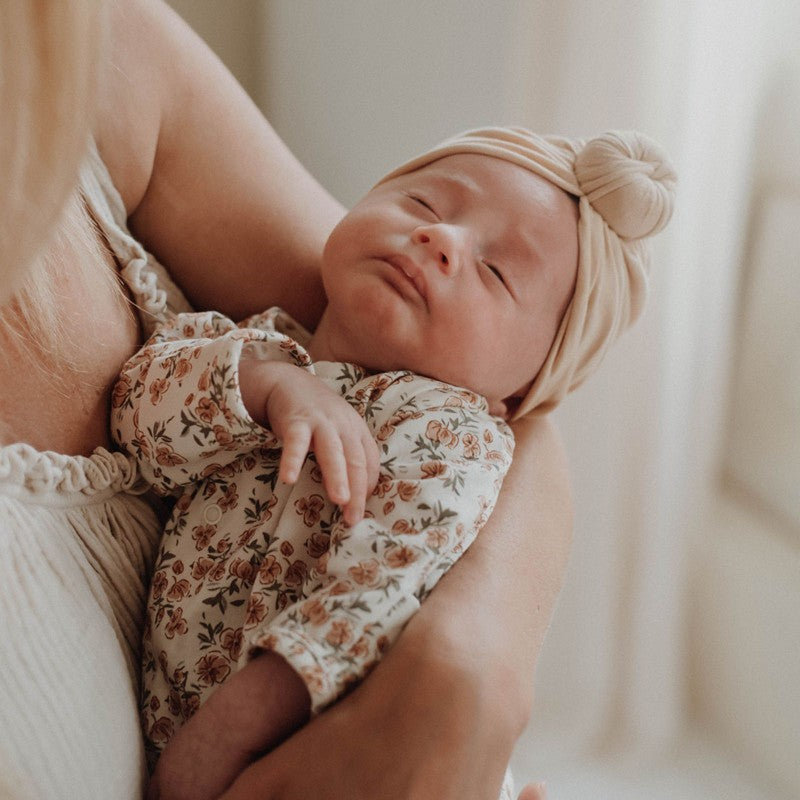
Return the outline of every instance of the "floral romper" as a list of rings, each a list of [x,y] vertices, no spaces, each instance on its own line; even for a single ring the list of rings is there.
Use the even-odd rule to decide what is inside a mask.
[[[310,335],[281,310],[272,309],[237,325],[216,312],[181,314],[160,328],[126,365],[113,395],[112,428],[116,440],[139,461],[141,472],[158,492],[179,496],[164,534],[150,589],[143,664],[143,714],[145,734],[152,749],[161,750],[174,732],[227,677],[259,651],[272,650],[284,657],[307,684],[314,713],[322,710],[367,673],[397,636],[425,596],[473,540],[491,512],[514,449],[510,427],[489,413],[484,399],[469,391],[404,371],[372,374],[350,363],[312,362],[305,348]],[[290,362],[317,375],[361,413],[380,446],[380,479],[366,506],[365,518],[350,528],[342,521],[340,508],[327,499],[313,453],[308,456],[295,486],[278,482],[280,445],[273,433],[251,420],[238,391],[237,366],[242,355]]]

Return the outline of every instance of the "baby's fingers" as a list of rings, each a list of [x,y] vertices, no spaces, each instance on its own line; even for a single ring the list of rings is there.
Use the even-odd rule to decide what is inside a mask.
[[[289,425],[283,436],[283,447],[279,469],[279,477],[282,482],[293,485],[297,480],[301,469],[311,445],[312,432],[308,422],[296,421]]]
[[[331,501],[339,505],[345,505],[350,499],[351,495],[348,480],[348,473],[342,441],[336,429],[326,426],[320,426],[315,429],[313,437],[313,447],[319,467],[322,473],[324,487]]]
[[[345,456],[350,492],[350,500],[343,509],[345,522],[353,526],[363,518],[367,494],[375,485],[369,486],[370,478],[367,453],[365,451],[365,442],[357,439],[350,442],[345,442]]]

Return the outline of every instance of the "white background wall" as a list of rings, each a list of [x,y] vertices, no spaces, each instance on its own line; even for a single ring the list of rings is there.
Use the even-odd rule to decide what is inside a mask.
[[[797,56],[800,4],[775,0],[643,0],[529,0],[496,0],[490,4],[413,0],[279,0],[229,3],[176,1],[182,11],[228,61],[297,155],[336,196],[350,204],[390,166],[459,129],[489,122],[517,122],[538,130],[581,134],[614,127],[639,127],[662,141],[673,155],[680,177],[678,206],[671,226],[657,241],[652,303],[643,321],[614,350],[599,374],[557,412],[571,458],[577,516],[574,552],[562,598],[537,677],[537,709],[530,736],[530,776],[549,771],[541,753],[556,752],[575,774],[585,759],[624,753],[642,759],[666,753],[690,725],[710,732],[765,790],[741,797],[800,797],[800,667],[800,529],[778,525],[724,485],[728,407],[751,223],[764,184],[800,172],[797,111],[800,92],[776,91],[778,76],[800,74]],[[574,797],[618,797],[621,792],[594,792],[583,786]]]

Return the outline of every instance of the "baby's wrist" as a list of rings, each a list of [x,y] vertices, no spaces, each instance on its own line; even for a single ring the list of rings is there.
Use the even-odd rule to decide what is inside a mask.
[[[268,428],[267,402],[271,393],[278,382],[282,367],[292,367],[290,365],[279,362],[266,361],[254,358],[241,358],[238,367],[238,381],[240,394],[245,408],[252,419],[261,426]]]

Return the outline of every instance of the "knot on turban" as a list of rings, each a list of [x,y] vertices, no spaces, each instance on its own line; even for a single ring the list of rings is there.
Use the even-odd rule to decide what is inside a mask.
[[[540,136],[521,128],[496,127],[473,130],[457,135],[390,172],[380,183],[423,167],[449,155],[472,153],[503,159],[534,172],[579,199],[578,243],[579,259],[575,289],[544,362],[513,417],[517,418],[535,410],[540,413],[550,410],[594,371],[612,342],[640,315],[646,296],[650,257],[647,239],[667,225],[673,211],[676,177],[661,147],[641,132],[611,131],[589,140],[552,136]]]

